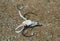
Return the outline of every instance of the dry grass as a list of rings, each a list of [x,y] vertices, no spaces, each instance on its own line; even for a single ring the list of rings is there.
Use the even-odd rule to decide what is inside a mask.
[[[0,0],[0,41],[60,41],[60,0],[22,0],[24,1],[20,0],[12,0],[14,1],[10,0]],[[29,15],[27,16],[26,14],[26,17],[30,19],[35,21],[39,21],[43,23],[44,24],[46,24],[44,26],[36,28],[34,28],[35,30],[35,35],[32,37],[25,37],[19,33],[20,34],[15,33],[14,29],[23,21],[19,16],[16,6],[19,4],[21,4],[24,3],[27,7],[22,10],[23,14],[23,15],[27,13],[27,12],[31,12],[27,14]],[[32,15],[31,13],[32,11]]]

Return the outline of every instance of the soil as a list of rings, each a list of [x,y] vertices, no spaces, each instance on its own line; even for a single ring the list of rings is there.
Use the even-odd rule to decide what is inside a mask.
[[[0,41],[60,41],[60,0],[0,0]],[[34,33],[35,31],[34,36],[30,37],[26,37],[24,36],[20,33],[17,34],[14,29],[24,21],[19,15],[18,13],[17,6],[17,5],[21,5],[24,4],[25,6],[23,10],[22,9],[22,14],[27,16],[25,16],[25,17],[34,21],[38,21],[44,24],[43,26],[34,28]]]

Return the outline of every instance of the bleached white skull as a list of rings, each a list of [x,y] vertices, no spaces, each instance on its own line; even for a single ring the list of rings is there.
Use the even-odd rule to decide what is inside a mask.
[[[22,24],[19,25],[15,30],[16,30],[22,26],[23,26],[21,30],[19,31],[15,31],[16,33],[20,33],[24,28],[24,26],[34,26],[39,25],[38,22],[33,22],[35,21],[27,20],[23,15],[22,17],[21,10],[23,7],[22,7],[18,9],[19,14],[22,19],[24,19],[24,22],[23,20]],[[40,25],[41,25],[41,24],[40,23]]]
[[[27,20],[23,22],[24,24],[28,26],[32,24],[32,21],[31,20]]]

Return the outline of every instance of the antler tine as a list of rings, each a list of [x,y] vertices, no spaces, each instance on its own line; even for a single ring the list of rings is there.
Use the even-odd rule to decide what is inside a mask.
[[[21,7],[19,3],[17,6],[18,11],[19,10],[22,10],[25,6],[25,4],[22,4]]]

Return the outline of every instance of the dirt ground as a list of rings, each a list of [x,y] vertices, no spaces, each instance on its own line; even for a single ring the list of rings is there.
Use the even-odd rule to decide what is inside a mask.
[[[0,41],[60,41],[60,0],[0,0]],[[26,15],[26,18],[36,21],[38,21],[44,24],[43,26],[34,28],[35,32],[35,35],[31,37],[26,37],[22,35],[20,34],[22,33],[17,34],[14,29],[20,24],[25,20],[23,20],[21,19],[18,13],[17,6],[19,3],[20,5],[23,4],[26,6],[22,11],[23,13],[23,15],[28,13],[28,15]]]

